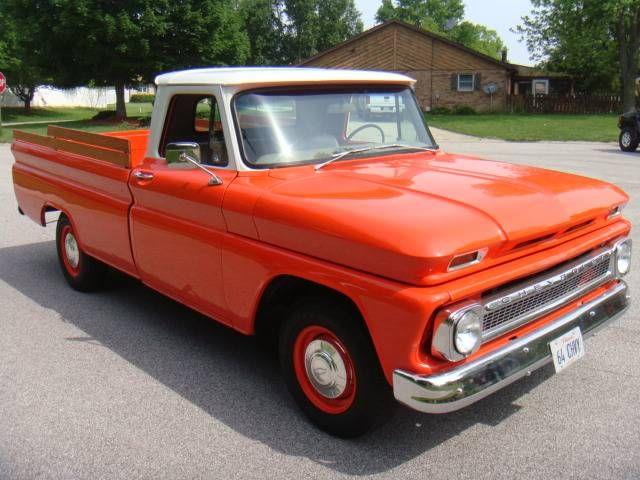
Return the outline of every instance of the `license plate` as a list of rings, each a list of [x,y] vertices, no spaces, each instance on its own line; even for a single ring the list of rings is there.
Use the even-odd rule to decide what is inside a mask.
[[[576,327],[558,338],[550,342],[550,348],[552,355],[556,373],[559,372],[584,356],[584,345],[582,335],[579,327]]]

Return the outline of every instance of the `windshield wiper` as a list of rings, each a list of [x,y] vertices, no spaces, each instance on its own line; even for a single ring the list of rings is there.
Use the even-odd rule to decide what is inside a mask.
[[[318,164],[314,167],[316,171],[342,158],[351,154],[360,153],[391,148],[399,148],[413,150],[431,151],[432,152],[439,150],[433,147],[424,147],[400,144],[385,144],[381,145],[371,146],[337,152],[332,155],[330,159],[322,163]]]

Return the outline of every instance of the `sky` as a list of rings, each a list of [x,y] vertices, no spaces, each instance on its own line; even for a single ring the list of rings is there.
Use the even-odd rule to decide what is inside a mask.
[[[532,64],[525,43],[518,41],[519,36],[509,31],[520,22],[521,17],[529,13],[531,9],[531,4],[529,0],[464,0],[465,8],[465,18],[472,22],[482,24],[497,31],[508,49],[508,58],[510,62],[528,65]],[[357,7],[361,11],[365,29],[375,25],[375,14],[382,0],[355,0]]]

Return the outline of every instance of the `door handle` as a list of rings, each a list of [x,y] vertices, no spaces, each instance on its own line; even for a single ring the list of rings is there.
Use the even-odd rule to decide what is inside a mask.
[[[154,174],[150,172],[147,172],[138,170],[133,173],[134,177],[139,180],[150,180],[154,178]]]

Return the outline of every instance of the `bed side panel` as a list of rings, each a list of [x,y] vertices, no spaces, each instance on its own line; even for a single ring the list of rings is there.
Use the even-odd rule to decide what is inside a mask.
[[[65,212],[70,218],[76,231],[81,248],[91,255],[129,274],[137,275],[130,247],[128,225],[128,212],[132,199],[127,183],[130,169],[71,153],[57,151],[52,148],[17,140],[12,147],[16,162],[13,167],[14,188],[19,207],[32,219],[41,224],[43,209],[48,206]]]

